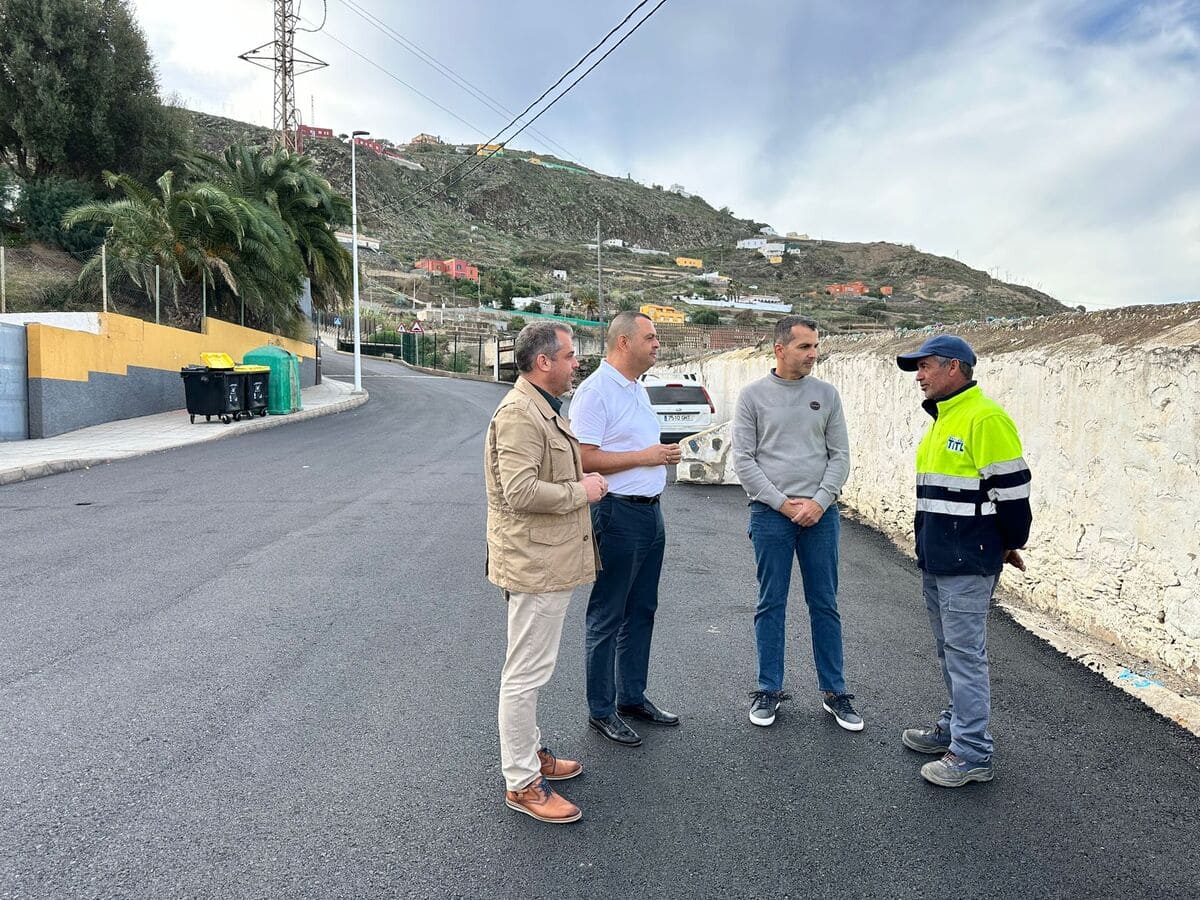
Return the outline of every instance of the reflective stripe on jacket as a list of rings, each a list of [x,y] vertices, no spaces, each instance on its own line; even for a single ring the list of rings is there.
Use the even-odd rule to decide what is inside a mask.
[[[919,567],[930,574],[999,574],[1006,551],[1025,546],[1031,525],[1030,491],[1031,473],[1026,464],[1015,425],[1005,411],[972,382],[959,392],[937,401],[927,401],[922,405],[935,419],[917,449],[917,500],[915,520],[916,549]]]

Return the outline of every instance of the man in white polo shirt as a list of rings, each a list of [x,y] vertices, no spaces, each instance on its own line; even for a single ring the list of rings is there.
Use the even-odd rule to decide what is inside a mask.
[[[639,377],[655,364],[659,343],[654,323],[643,313],[627,311],[616,314],[608,329],[608,355],[597,370],[579,385],[569,407],[571,426],[580,442],[583,470],[603,474],[608,480],[609,493],[591,508],[593,530],[603,564],[590,594],[586,620],[586,670],[589,725],[607,738],[625,746],[638,746],[642,739],[622,717],[630,717],[660,725],[678,725],[679,716],[659,708],[645,696],[651,642],[665,542],[665,532],[659,497],[666,484],[666,466],[680,461],[679,444],[661,444],[659,422]]]

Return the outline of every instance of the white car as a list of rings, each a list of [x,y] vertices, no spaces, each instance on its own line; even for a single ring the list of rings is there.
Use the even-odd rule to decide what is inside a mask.
[[[647,391],[652,406],[660,422],[661,440],[665,443],[672,443],[710,427],[714,422],[715,407],[706,389],[693,374],[664,378],[646,373],[641,379]]]

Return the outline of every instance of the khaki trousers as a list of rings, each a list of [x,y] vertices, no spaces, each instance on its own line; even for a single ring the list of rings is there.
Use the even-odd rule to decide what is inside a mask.
[[[564,621],[572,590],[544,593],[508,593],[507,655],[501,676],[498,713],[502,768],[508,790],[521,790],[540,776],[540,762],[536,753],[542,746],[536,715],[539,689],[549,681],[554,671]]]

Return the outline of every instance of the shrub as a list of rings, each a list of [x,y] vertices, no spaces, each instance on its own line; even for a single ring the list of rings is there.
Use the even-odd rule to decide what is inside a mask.
[[[18,215],[25,224],[26,234],[30,239],[54,245],[75,255],[89,255],[97,249],[103,241],[103,226],[77,226],[68,231],[62,225],[63,218],[68,211],[94,200],[97,195],[88,183],[55,176],[25,183],[18,206]]]

